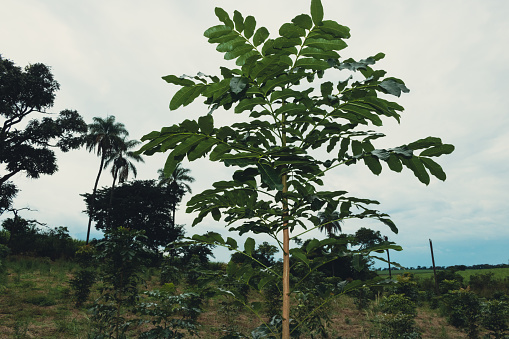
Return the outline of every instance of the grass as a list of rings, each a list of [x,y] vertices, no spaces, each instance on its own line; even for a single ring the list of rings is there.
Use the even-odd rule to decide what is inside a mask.
[[[68,282],[78,265],[68,261],[51,262],[50,260],[19,257],[10,257],[7,263],[8,275],[6,279],[6,288],[0,291],[0,338],[86,338],[93,327],[86,305],[79,309],[75,308]],[[364,309],[357,309],[352,297],[343,295],[333,300],[328,311],[330,319],[327,328],[332,338],[378,338],[376,300]],[[231,307],[228,314],[224,312],[225,300],[220,296],[207,301],[204,312],[200,316],[200,338],[206,339],[219,338],[224,334],[225,329],[237,330],[245,335],[260,324],[259,320],[244,308]],[[464,333],[448,325],[445,319],[437,311],[424,306],[419,308],[416,322],[417,326],[422,332],[422,338],[467,338]],[[159,270],[152,268],[143,277],[148,281],[147,289],[159,288]],[[501,269],[502,273],[494,271],[497,277],[506,276],[508,269]],[[472,270],[471,274],[484,273],[492,270]],[[260,297],[250,293],[249,300],[256,300]],[[178,286],[179,290],[183,290],[184,286]],[[404,272],[398,271],[398,275]],[[94,290],[96,297],[98,292]],[[132,334],[132,338],[138,337]]]

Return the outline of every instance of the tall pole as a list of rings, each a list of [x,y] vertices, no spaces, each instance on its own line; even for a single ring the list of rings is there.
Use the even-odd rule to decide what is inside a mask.
[[[433,269],[435,284],[435,291],[437,295],[440,295],[437,278],[436,271],[434,256],[432,242],[431,238],[430,240],[429,238],[430,246],[432,261]]]
[[[392,278],[391,270],[391,266],[389,253],[389,249],[386,249],[386,251],[388,259],[388,265],[389,273],[389,277]],[[388,241],[388,237],[386,235],[384,238],[385,241]]]

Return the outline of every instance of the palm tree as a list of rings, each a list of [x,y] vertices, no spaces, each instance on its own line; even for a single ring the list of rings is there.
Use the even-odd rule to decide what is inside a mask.
[[[159,178],[159,186],[167,186],[171,188],[173,192],[182,192],[182,195],[187,192],[192,193],[191,187],[187,183],[187,182],[191,183],[195,181],[195,179],[189,175],[190,169],[183,168],[180,162],[170,176],[165,176],[164,171],[161,169],[158,170]],[[172,208],[172,219],[173,227],[175,227],[175,214],[177,202],[178,201],[174,200]]]
[[[131,171],[136,178],[137,174],[137,170],[134,164],[129,160],[131,159],[137,162],[144,162],[142,156],[130,150],[140,144],[140,142],[136,140],[127,140],[125,136],[122,139],[122,143],[116,147],[105,162],[104,165],[106,167],[110,164],[112,164],[111,173],[113,177],[113,181],[111,189],[109,208],[111,209],[114,191],[116,182],[122,183],[126,181]]]
[[[93,118],[93,123],[88,125],[88,133],[85,138],[86,147],[89,152],[95,151],[99,157],[100,155],[100,165],[94,186],[92,197],[92,204],[90,204],[90,211],[87,231],[86,244],[88,244],[89,240],[92,218],[94,210],[93,202],[95,201],[95,197],[98,184],[102,171],[106,166],[105,162],[116,150],[120,149],[124,137],[128,136],[128,132],[125,128],[124,124],[115,122],[115,116],[109,116],[105,119],[97,117]]]
[[[319,230],[323,232],[325,230],[327,234],[330,238],[331,237],[336,233],[342,232],[341,231],[341,223],[342,221],[340,217],[340,213],[337,211],[333,212],[329,214],[324,212],[319,212],[318,215],[319,220],[320,218],[320,223]]]

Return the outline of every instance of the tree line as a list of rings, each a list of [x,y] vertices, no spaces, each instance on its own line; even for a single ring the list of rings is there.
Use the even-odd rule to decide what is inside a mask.
[[[96,153],[100,160],[92,192],[83,194],[86,204],[86,212],[89,216],[87,229],[86,244],[90,242],[90,232],[92,221],[96,221],[96,228],[100,230],[122,226],[145,230],[151,242],[150,246],[156,248],[162,246],[183,236],[183,227],[175,224],[175,211],[184,194],[192,192],[189,184],[195,180],[189,175],[190,170],[179,166],[167,177],[159,170],[157,180],[148,180],[127,182],[131,175],[136,177],[137,173],[135,163],[143,163],[143,157],[133,151],[141,142],[128,139],[129,134],[125,126],[112,115],[105,118],[94,117],[92,123],[86,124],[78,112],[66,109],[57,114],[50,111],[54,104],[56,93],[60,87],[49,67],[41,63],[32,64],[22,68],[0,55],[0,113],[3,119],[0,132],[0,162],[2,169],[0,180],[0,215],[9,211],[15,215],[3,222],[4,228],[14,234],[35,234],[38,226],[36,221],[23,219],[19,214],[27,208],[14,208],[14,200],[19,190],[12,178],[19,173],[25,174],[28,178],[38,178],[42,175],[53,175],[58,169],[55,149],[65,152],[85,146],[88,151]],[[98,189],[99,178],[109,166],[113,182],[110,188]],[[20,246],[16,251],[21,250],[25,246]]]

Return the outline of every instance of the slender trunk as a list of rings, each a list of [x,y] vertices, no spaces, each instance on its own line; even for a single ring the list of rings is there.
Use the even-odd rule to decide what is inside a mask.
[[[118,173],[118,169],[117,168],[114,172],[113,177],[113,181],[112,186],[110,192],[110,197],[108,209],[108,216],[107,225],[111,230],[111,217],[113,198],[114,194],[114,190]]]
[[[432,260],[433,269],[435,285],[435,290],[437,295],[439,296],[440,294],[438,282],[436,272],[436,270],[434,256],[433,248],[431,239],[429,239],[430,245],[431,254]]]
[[[92,217],[94,213],[95,201],[96,192],[100,176],[101,175],[104,164],[105,158],[104,152],[103,151],[101,158],[100,167],[94,186],[92,197],[92,202],[91,200],[90,204],[89,213],[90,211],[89,217],[88,226],[87,230],[86,245],[88,245],[89,241],[91,227]]]
[[[290,339],[290,328],[289,324],[290,318],[290,267],[289,246],[290,238],[287,219],[288,207],[286,199],[283,203],[284,215],[283,227],[285,227],[283,231],[283,295],[282,316],[283,320],[282,327],[282,339]],[[287,178],[286,173],[283,177],[283,193],[287,193],[287,184],[286,180]]]
[[[288,191],[287,176],[285,172],[282,176],[283,191],[282,189],[283,197],[283,275],[282,279],[283,291],[282,316],[283,320],[282,325],[282,339],[290,339],[290,259],[289,255],[290,245],[290,236],[288,226],[288,214],[289,210],[288,201],[285,196]],[[282,118],[282,146],[286,147],[285,117],[285,115]]]

